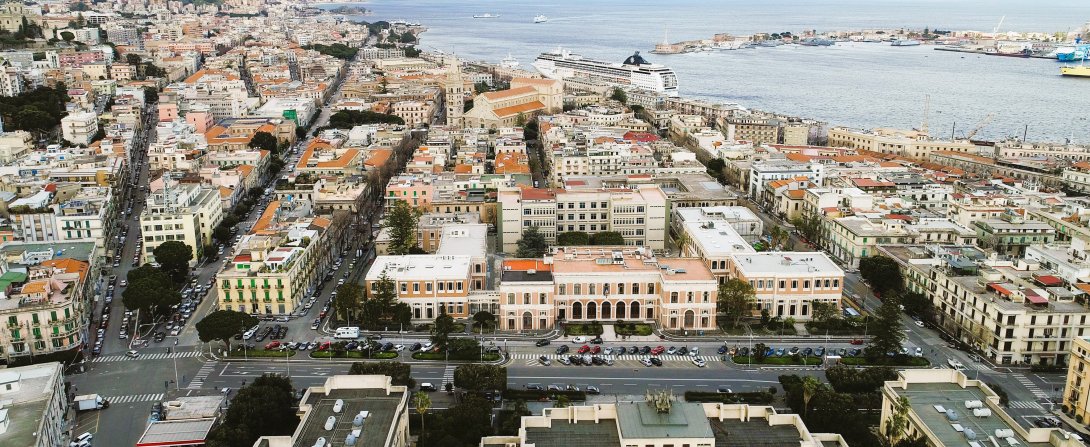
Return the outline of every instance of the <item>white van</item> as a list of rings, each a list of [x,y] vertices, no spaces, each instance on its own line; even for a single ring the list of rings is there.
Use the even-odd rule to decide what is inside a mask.
[[[340,339],[355,339],[360,337],[360,331],[359,327],[342,327],[338,328],[335,334],[335,338]]]

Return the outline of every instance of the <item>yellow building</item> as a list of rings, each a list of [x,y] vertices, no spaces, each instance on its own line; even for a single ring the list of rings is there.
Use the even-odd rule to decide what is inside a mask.
[[[563,85],[561,81],[529,78],[513,78],[508,90],[483,93],[474,98],[472,109],[464,114],[465,127],[492,128],[516,126],[520,116],[525,120],[538,113],[555,113],[563,108]]]
[[[1073,338],[1073,342],[1069,364],[1066,384],[1063,397],[1063,408],[1078,421],[1090,422],[1090,336],[1079,336]]]

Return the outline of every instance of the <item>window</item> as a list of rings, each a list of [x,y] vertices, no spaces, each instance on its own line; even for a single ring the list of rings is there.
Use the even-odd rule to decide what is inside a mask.
[[[515,303],[515,294],[513,293],[508,293],[507,296],[507,304],[512,305],[516,304]]]
[[[433,288],[433,287],[432,283],[428,282],[429,283],[425,283],[426,288],[426,292],[432,292]]]
[[[413,293],[419,293],[419,283],[415,282],[413,284]]]
[[[539,293],[539,304],[543,304],[541,305],[547,304],[547,294],[545,293]]]
[[[678,292],[671,292],[671,303],[677,303],[678,301]]]
[[[526,305],[530,305],[531,303],[531,294],[527,292],[523,294],[523,304]]]
[[[786,281],[784,280],[780,280],[778,285],[781,290],[786,288]]]
[[[403,282],[401,282],[400,285],[401,293],[407,293],[407,283]]]
[[[581,290],[581,285],[583,284],[575,284],[574,287],[574,293],[575,295],[579,295],[582,293]]]
[[[792,280],[791,283],[791,289],[797,289],[798,287],[798,280]]]
[[[558,294],[561,295],[566,295],[566,284],[559,284],[558,289]]]

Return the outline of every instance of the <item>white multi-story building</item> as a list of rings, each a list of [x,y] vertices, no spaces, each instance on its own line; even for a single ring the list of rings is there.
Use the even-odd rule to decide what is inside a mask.
[[[77,112],[68,115],[61,119],[62,134],[64,139],[76,145],[89,146],[99,129],[98,116],[95,112]]]
[[[4,404],[0,412],[0,444],[7,446],[49,447],[68,445],[72,435],[68,427],[75,422],[68,419],[68,404],[62,364],[57,362],[51,362],[35,365],[9,368],[0,370],[0,399]]]
[[[0,96],[5,97],[17,96],[24,91],[24,79],[20,69],[13,67],[0,65]]]
[[[763,252],[731,255],[728,263],[729,276],[748,282],[753,288],[756,294],[756,311],[767,310],[772,317],[793,318],[797,320],[808,320],[812,318],[812,303],[819,302],[833,305],[839,310],[843,291],[844,273],[828,256],[821,252]]]
[[[647,247],[656,250],[662,250],[665,245],[667,197],[657,185],[638,185],[630,189],[561,190],[529,189],[500,191],[497,200],[499,232],[501,236],[503,251],[510,253],[517,251],[517,241],[521,238],[523,231],[536,226],[550,244],[555,243],[557,234],[568,232],[584,232],[590,234],[613,231],[621,233],[627,245]]]
[[[222,219],[223,215],[218,189],[189,184],[178,184],[174,179],[164,178],[156,181],[160,188],[156,189],[154,183],[151,194],[147,195],[147,204],[140,216],[140,225],[143,244],[142,262],[154,262],[153,250],[165,241],[178,241],[192,247],[194,256],[191,265],[195,265],[203,255],[205,247],[212,243],[212,232]]]
[[[806,163],[787,160],[769,160],[754,162],[750,167],[750,173],[747,193],[752,198],[758,197],[765,188],[766,183],[776,180],[788,180],[800,178],[805,178],[818,185],[822,185],[824,180],[824,165],[817,163]]]

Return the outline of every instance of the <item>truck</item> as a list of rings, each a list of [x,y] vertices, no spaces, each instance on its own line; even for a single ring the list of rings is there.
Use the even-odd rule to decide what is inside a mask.
[[[109,401],[97,394],[84,395],[76,396],[74,402],[77,411],[84,411],[104,409],[109,407]]]

